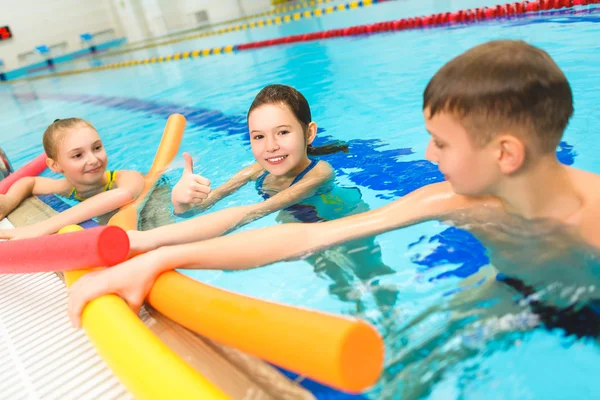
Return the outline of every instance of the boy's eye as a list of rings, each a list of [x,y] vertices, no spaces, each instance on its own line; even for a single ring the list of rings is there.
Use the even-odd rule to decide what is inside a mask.
[[[75,154],[70,158],[76,159],[81,157],[83,155],[79,153]]]
[[[289,133],[289,131],[285,130],[283,130],[279,132],[280,134],[284,135]]]
[[[254,138],[252,139],[257,140],[261,139],[265,136],[261,135],[256,135],[252,137]]]
[[[94,149],[97,151],[101,150],[103,146],[101,145],[97,145]]]
[[[437,148],[441,149],[444,148],[445,145],[442,143],[436,140],[434,140],[434,144]]]

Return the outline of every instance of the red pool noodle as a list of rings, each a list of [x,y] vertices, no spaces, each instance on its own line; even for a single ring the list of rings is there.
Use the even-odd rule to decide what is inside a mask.
[[[66,234],[45,236],[37,238],[0,242],[0,273],[26,273],[64,271],[100,266],[112,266],[125,261],[130,249],[129,237],[123,229],[113,226],[104,226]]]
[[[18,170],[14,172],[0,182],[0,194],[6,194],[14,182],[24,177],[36,176],[42,173],[47,167],[46,163],[47,155],[43,153],[37,157],[24,166]]]

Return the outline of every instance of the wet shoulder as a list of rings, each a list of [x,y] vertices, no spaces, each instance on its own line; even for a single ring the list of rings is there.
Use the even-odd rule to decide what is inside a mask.
[[[73,186],[67,179],[63,178],[62,178],[58,180],[57,181],[57,185],[56,194],[63,197],[69,197],[73,192],[75,188]]]
[[[320,159],[315,166],[308,172],[304,178],[319,179],[324,180],[328,180],[334,177],[334,170],[332,166],[327,162]]]
[[[109,184],[111,188],[114,188],[126,186],[132,186],[136,187],[144,184],[145,179],[142,173],[138,171],[132,170],[112,170],[107,172],[108,180],[107,184]]]
[[[600,175],[594,173],[573,168],[570,169],[573,179],[583,197],[584,206],[581,218],[578,218],[578,222],[583,239],[596,248],[600,249],[600,224],[597,223],[600,221]]]
[[[257,162],[241,169],[237,174],[238,175],[245,178],[249,181],[255,181],[267,171]]]
[[[570,168],[571,175],[583,198],[584,208],[584,218],[600,217],[600,175],[594,173],[573,168]]]
[[[567,167],[572,176],[579,181],[592,181],[596,182],[600,181],[600,174],[570,166]]]

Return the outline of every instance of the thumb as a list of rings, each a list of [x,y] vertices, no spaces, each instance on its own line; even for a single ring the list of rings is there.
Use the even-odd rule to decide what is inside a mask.
[[[185,165],[184,170],[186,172],[193,173],[193,160],[190,154],[186,152],[184,152],[183,155],[185,161]]]
[[[81,298],[75,299],[70,295],[68,305],[68,315],[71,322],[72,327],[77,329],[81,328],[81,315],[85,306],[88,304],[86,299],[79,299]]]
[[[126,302],[132,310],[135,315],[139,316],[142,307],[144,303],[144,299],[134,299],[132,300],[126,301]]]

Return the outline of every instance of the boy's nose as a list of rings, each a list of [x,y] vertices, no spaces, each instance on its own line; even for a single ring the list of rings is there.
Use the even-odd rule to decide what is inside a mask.
[[[433,163],[437,163],[438,162],[437,151],[433,143],[433,139],[430,139],[427,146],[425,153],[425,158],[431,162]]]

